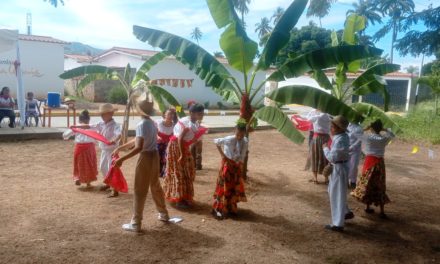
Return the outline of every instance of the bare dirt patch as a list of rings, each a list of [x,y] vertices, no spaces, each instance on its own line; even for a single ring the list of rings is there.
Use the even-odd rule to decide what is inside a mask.
[[[179,211],[169,206],[170,215],[183,217],[184,221],[179,224],[164,224],[156,220],[156,211],[149,195],[144,214],[145,235],[138,235],[121,231],[121,225],[130,219],[132,208],[132,192],[135,158],[124,164],[123,170],[130,186],[129,193],[112,200],[96,188],[89,190],[75,187],[70,177],[71,170],[73,143],[60,140],[1,143],[0,148],[1,161],[0,184],[0,263],[359,263],[440,263],[440,213],[438,200],[440,193],[440,169],[439,158],[429,160],[426,151],[411,155],[412,144],[395,141],[388,147],[386,160],[388,177],[387,181],[388,193],[392,201],[386,208],[390,220],[381,220],[377,215],[366,215],[361,204],[349,197],[349,204],[357,216],[347,224],[345,233],[332,233],[322,228],[329,222],[330,214],[326,185],[309,183],[310,173],[303,171],[307,146],[296,146],[275,131],[254,132],[251,138],[250,179],[247,185],[248,202],[239,204],[239,218],[217,221],[210,216],[210,208],[220,159],[211,140],[224,134],[208,135],[205,139],[203,158],[204,169],[197,174],[195,185],[196,207],[189,211]],[[435,147],[436,153],[440,153],[440,147]]]

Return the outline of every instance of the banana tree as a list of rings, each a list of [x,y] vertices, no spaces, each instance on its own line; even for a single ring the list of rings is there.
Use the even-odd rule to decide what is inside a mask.
[[[98,65],[93,65],[81,66],[65,72],[58,77],[64,79],[69,79],[84,76],[84,77],[78,84],[76,88],[80,95],[85,87],[92,82],[98,80],[118,80],[127,94],[127,101],[124,113],[124,119],[122,127],[122,137],[121,141],[125,143],[128,135],[129,121],[129,117],[134,105],[136,96],[138,96],[143,92],[149,92],[162,112],[170,105],[175,107],[180,106],[179,102],[170,93],[160,86],[154,85],[152,83],[147,75],[148,71],[155,65],[169,55],[167,52],[161,52],[149,58],[139,69],[133,76],[133,73],[129,63],[127,65],[123,74],[111,68]],[[178,111],[178,116],[184,116],[184,111]]]
[[[264,47],[256,64],[254,64],[258,50],[258,44],[249,38],[245,31],[243,24],[234,10],[231,0],[207,0],[208,7],[215,23],[219,29],[224,29],[219,40],[220,46],[231,67],[242,74],[242,80],[237,80],[226,67],[208,52],[194,43],[176,35],[155,29],[138,26],[133,27],[134,35],[140,40],[154,47],[158,47],[174,55],[176,59],[186,65],[197,74],[199,78],[205,81],[206,85],[211,88],[226,100],[240,103],[240,119],[250,127],[257,118],[269,123],[276,128],[289,139],[296,143],[302,143],[304,139],[303,135],[297,131],[287,116],[279,108],[267,106],[262,108],[255,112],[255,107],[265,98],[259,94],[268,79],[256,84],[256,77],[259,72],[267,72],[276,59],[280,51],[288,42],[290,38],[290,32],[297,23],[307,4],[308,0],[297,0],[293,1],[275,26]],[[359,46],[340,46],[329,49],[320,60],[314,60],[321,66],[327,64],[326,59],[330,59],[333,63],[331,65],[348,61],[355,61],[367,57],[372,57],[380,54],[380,50],[371,47]],[[283,77],[285,71],[292,71],[301,70],[287,65],[282,66],[275,75]],[[302,73],[308,72],[310,67],[303,60]],[[348,108],[351,115],[361,117],[355,110]],[[334,113],[341,114],[346,113],[338,110]]]
[[[332,34],[333,47],[317,50],[298,56],[293,56],[269,76],[270,80],[279,82],[289,78],[301,76],[308,72],[325,91],[311,87],[294,85],[281,88],[268,94],[267,97],[281,104],[290,104],[295,103],[310,106],[333,115],[342,114],[353,122],[362,121],[366,118],[380,118],[386,126],[391,127],[396,131],[401,131],[398,127],[385,113],[388,109],[389,95],[386,89],[386,82],[382,75],[400,70],[400,65],[384,63],[377,64],[367,69],[350,83],[347,77],[348,72],[356,73],[360,68],[361,60],[372,56],[379,56],[383,51],[370,47],[357,45],[358,41],[356,33],[362,31],[365,27],[365,18],[352,13],[347,19],[341,42],[337,38],[336,33]],[[377,107],[366,103],[359,103],[348,105],[344,102],[353,95],[360,96],[378,92],[384,98],[384,111]],[[323,70],[335,66],[335,73],[333,79],[329,80]],[[365,52],[364,56],[355,58],[351,55]],[[365,50],[370,50],[368,55]]]

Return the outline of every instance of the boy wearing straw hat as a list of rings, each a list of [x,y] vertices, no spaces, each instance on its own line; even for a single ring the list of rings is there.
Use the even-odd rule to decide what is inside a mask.
[[[150,118],[149,114],[153,111],[153,103],[145,99],[137,102],[136,107],[138,111],[142,116],[142,120],[137,124],[136,131],[136,135],[135,139],[120,147],[115,150],[113,154],[117,154],[122,149],[133,147],[129,152],[115,161],[115,166],[120,167],[124,161],[138,154],[139,156],[135,170],[134,197],[133,205],[134,213],[130,223],[121,225],[125,231],[140,232],[142,223],[144,206],[149,187],[151,190],[152,196],[158,212],[158,220],[166,222],[169,220],[168,212],[166,208],[164,193],[159,181],[160,173],[160,160],[157,148],[157,128],[154,121]]]
[[[90,128],[94,130],[103,135],[106,139],[112,143],[111,145],[107,145],[102,142],[99,142],[99,146],[101,150],[100,165],[100,170],[104,178],[105,178],[110,168],[112,161],[112,152],[118,147],[122,132],[120,124],[116,123],[113,117],[114,113],[118,110],[114,108],[112,104],[107,103],[100,105],[99,110],[102,120],[96,124],[93,124],[89,126],[72,126],[74,129],[75,127],[82,128]],[[109,197],[117,197],[119,192],[113,190]],[[111,187],[107,185],[103,185],[99,190],[104,191]]]
[[[331,122],[331,133],[333,137],[331,149],[327,146],[327,142],[323,146],[323,150],[326,158],[333,166],[333,168],[328,187],[331,211],[331,225],[326,225],[325,228],[334,231],[342,232],[344,228],[345,219],[350,219],[354,217],[353,213],[349,211],[347,204],[347,189],[349,166],[349,138],[346,132],[349,121],[345,117],[338,115]]]

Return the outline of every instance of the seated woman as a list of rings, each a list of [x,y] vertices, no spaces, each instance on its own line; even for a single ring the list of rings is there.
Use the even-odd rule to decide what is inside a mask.
[[[4,117],[8,117],[9,119],[9,127],[11,128],[15,127],[15,118],[14,107],[15,103],[12,97],[10,97],[10,89],[7,87],[3,87],[0,93],[0,124]]]

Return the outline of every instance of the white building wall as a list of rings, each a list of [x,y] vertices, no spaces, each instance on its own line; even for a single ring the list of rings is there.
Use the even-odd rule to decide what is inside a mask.
[[[64,49],[62,44],[33,41],[19,40],[22,74],[23,72],[23,85],[25,93],[32,91],[37,98],[46,98],[48,92],[59,92],[63,96],[64,82],[57,76],[64,72]],[[14,70],[14,65],[5,61],[13,62],[16,58],[16,51],[13,50],[8,52],[0,54],[0,78],[0,87],[7,86],[11,88],[12,97],[16,97],[17,82]]]
[[[148,76],[152,79],[193,79],[192,87],[177,88],[169,86],[162,86],[170,93],[182,104],[186,104],[189,100],[194,100],[201,103],[209,102],[212,105],[217,105],[217,102],[224,102],[221,96],[215,93],[210,87],[206,87],[204,81],[202,80],[184,65],[173,59],[165,59],[156,65],[149,71]],[[139,69],[144,62],[139,57],[123,54],[114,53],[105,56],[95,63],[101,65],[109,67],[125,67],[129,63],[132,68]],[[239,72],[234,70],[228,66],[226,66],[237,80],[239,84],[243,84],[243,75]],[[264,81],[266,74],[265,72],[261,72],[256,77],[254,83],[254,88],[263,81]],[[262,96],[265,93],[263,88],[258,95]]]

